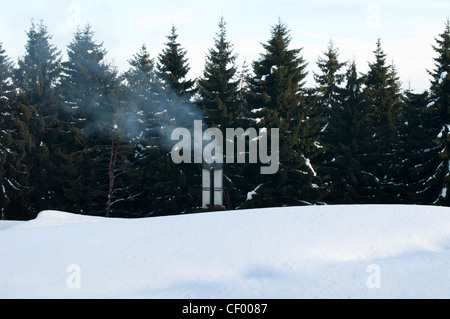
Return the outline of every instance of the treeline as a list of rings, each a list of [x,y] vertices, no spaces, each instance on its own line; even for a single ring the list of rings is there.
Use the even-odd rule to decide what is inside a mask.
[[[225,164],[225,187],[231,209],[278,206],[323,204],[432,204],[448,206],[450,119],[450,22],[446,22],[444,32],[435,39],[435,68],[430,71],[430,89],[420,94],[402,88],[394,65],[388,63],[380,39],[374,46],[374,57],[366,74],[358,72],[355,61],[340,61],[339,50],[331,42],[317,61],[319,72],[314,74],[315,87],[306,87],[307,65],[299,48],[290,48],[290,30],[280,21],[272,27],[269,40],[263,44],[260,58],[249,65],[237,66],[233,45],[227,38],[225,21],[221,17],[214,43],[207,53],[203,75],[197,79],[188,79],[189,65],[185,50],[178,42],[177,30],[173,26],[163,51],[153,58],[144,44],[129,61],[129,69],[122,74],[106,60],[107,50],[94,39],[94,33],[89,25],[77,31],[67,49],[67,60],[63,62],[61,52],[51,43],[52,37],[43,23],[31,23],[23,57],[14,65],[0,45],[0,200],[1,219],[33,219],[41,210],[56,209],[75,213],[116,217],[142,217],[193,212],[201,203],[201,165],[173,163],[169,154],[174,143],[170,138],[173,127],[192,128],[193,121],[202,119],[206,125],[222,128],[280,128],[280,169],[276,175],[259,175],[260,164]]]

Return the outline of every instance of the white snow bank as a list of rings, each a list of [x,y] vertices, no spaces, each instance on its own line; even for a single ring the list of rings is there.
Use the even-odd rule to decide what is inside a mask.
[[[51,211],[41,213],[37,219],[29,222],[0,222],[0,298],[450,298],[450,208],[422,206],[356,206],[317,206],[246,210],[131,220],[97,218]]]
[[[90,223],[95,222],[104,221],[105,218],[82,215],[78,215],[72,214],[56,211],[44,211],[39,214],[37,218],[31,221],[27,222],[23,222],[16,227],[21,228],[27,228],[46,227],[68,225],[73,224],[86,223]],[[17,221],[13,223],[18,223]]]

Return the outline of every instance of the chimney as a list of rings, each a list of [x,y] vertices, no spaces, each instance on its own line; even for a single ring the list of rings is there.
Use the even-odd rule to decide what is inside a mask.
[[[223,207],[223,168],[204,167],[202,173],[202,209],[208,209],[216,207]]]

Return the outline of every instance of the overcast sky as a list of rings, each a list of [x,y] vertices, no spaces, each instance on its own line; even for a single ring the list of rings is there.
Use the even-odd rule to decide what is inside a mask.
[[[308,86],[313,86],[312,73],[317,70],[316,60],[325,51],[330,40],[339,48],[341,61],[356,59],[360,72],[367,72],[367,63],[374,60],[373,52],[377,39],[381,38],[384,51],[395,64],[405,89],[410,87],[418,93],[429,87],[429,77],[425,69],[432,69],[435,53],[431,47],[435,43],[434,38],[444,30],[445,21],[450,15],[450,0],[372,1],[336,0],[270,0],[187,1],[175,0],[131,0],[125,1],[103,0],[21,0],[2,4],[0,24],[0,39],[7,54],[15,63],[24,53],[24,47],[27,39],[26,32],[31,24],[31,19],[43,20],[53,38],[52,43],[58,47],[65,56],[67,46],[71,41],[78,26],[89,23],[95,32],[95,40],[103,43],[108,52],[107,59],[122,71],[128,68],[128,61],[144,42],[155,59],[167,41],[166,37],[169,33],[173,23],[178,29],[179,41],[187,51],[191,70],[189,76],[193,78],[200,75],[203,69],[207,49],[214,45],[213,38],[218,30],[217,24],[222,13],[227,23],[227,38],[234,46],[235,52],[239,54],[238,66],[245,60],[249,63],[257,59],[263,50],[260,42],[267,42],[270,37],[270,29],[281,18],[292,32],[291,48],[303,48],[302,54],[309,64]]]

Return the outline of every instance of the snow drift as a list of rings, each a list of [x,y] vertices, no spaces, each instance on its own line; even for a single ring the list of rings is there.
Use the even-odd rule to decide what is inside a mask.
[[[302,298],[450,298],[450,208],[419,206],[359,206],[355,205],[276,208],[234,211],[142,219],[110,219],[85,216],[53,211],[42,212],[37,219],[28,222],[0,221],[0,298],[275,298],[279,299]]]

